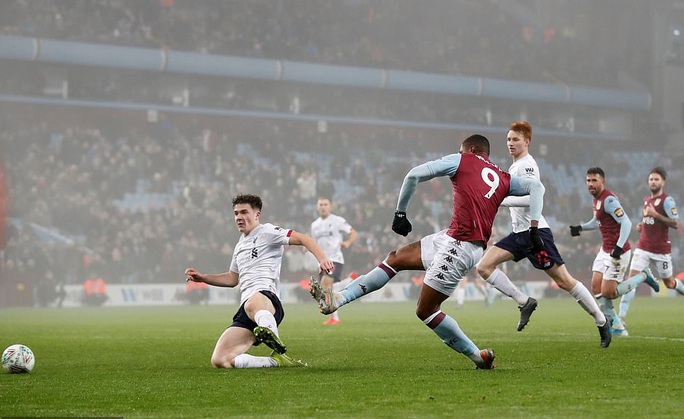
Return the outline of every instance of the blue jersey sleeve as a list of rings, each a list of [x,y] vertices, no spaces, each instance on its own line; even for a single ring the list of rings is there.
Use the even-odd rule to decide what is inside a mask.
[[[628,239],[632,226],[631,220],[627,215],[621,205],[618,198],[614,196],[609,196],[604,201],[604,211],[611,216],[614,220],[620,224],[620,233],[616,245],[622,248]]]
[[[594,216],[591,220],[580,225],[583,231],[587,231],[594,230],[598,228],[598,224],[597,220]]]
[[[673,219],[679,219],[678,214],[678,213],[674,199],[670,196],[668,196],[663,203],[663,208],[668,218]]]
[[[451,177],[456,173],[461,161],[461,153],[444,156],[439,160],[430,161],[415,167],[410,170],[405,177],[401,188],[396,210],[406,212],[409,202],[415,191],[418,183],[427,181],[436,177],[440,177],[444,176]]]
[[[542,214],[543,204],[543,198],[545,191],[545,189],[542,183],[536,179],[532,178],[513,176],[511,176],[510,187],[508,195],[517,196],[521,196],[530,195],[530,218],[533,220],[540,220]]]

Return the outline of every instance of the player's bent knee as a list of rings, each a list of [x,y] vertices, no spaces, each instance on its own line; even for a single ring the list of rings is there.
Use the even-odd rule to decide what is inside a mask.
[[[494,267],[484,264],[482,264],[478,263],[475,268],[478,275],[479,275],[483,278],[488,278],[493,273]]]
[[[393,267],[400,258],[397,256],[397,252],[393,250],[394,251],[389,252],[387,256],[384,261],[387,264]]]
[[[226,355],[213,354],[211,358],[211,363],[214,368],[233,368],[233,363],[234,357]]]
[[[617,298],[617,296],[618,296],[616,291],[602,291],[601,294],[602,297],[606,299],[612,300]]]

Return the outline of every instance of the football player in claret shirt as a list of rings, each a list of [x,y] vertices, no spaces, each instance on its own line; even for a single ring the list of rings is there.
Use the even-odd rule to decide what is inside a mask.
[[[529,238],[534,248],[533,252],[543,249],[543,242],[538,233],[537,228],[543,204],[544,187],[538,180],[511,176],[489,160],[490,144],[486,137],[475,134],[462,141],[459,153],[445,156],[440,159],[424,163],[411,169],[404,179],[398,200],[392,228],[395,233],[405,236],[413,230],[406,213],[411,198],[414,194],[419,183],[438,177],[449,177],[453,186],[453,212],[450,225],[444,234],[432,235],[430,245],[438,245],[430,265],[414,260],[406,269],[420,269],[422,264],[426,269],[416,312],[417,316],[451,348],[467,357],[480,369],[493,369],[494,353],[491,349],[480,350],[460,328],[456,320],[441,311],[441,304],[452,294],[459,283],[481,258],[492,231],[492,225],[499,206],[507,195],[530,195],[531,226],[528,232]],[[348,298],[347,291],[361,289],[362,296],[380,288],[396,273],[388,264],[382,264],[370,273],[357,279],[341,293],[344,298]],[[323,313],[339,306],[337,301],[327,292],[323,292],[317,282],[312,282],[312,293]],[[417,242],[408,247],[401,248],[416,254]],[[509,280],[507,289],[518,290]]]
[[[650,194],[644,198],[642,211],[643,217],[641,222],[637,224],[636,228],[641,234],[632,258],[630,275],[634,276],[651,265],[655,267],[656,278],[661,278],[667,288],[676,290],[679,294],[684,295],[684,284],[679,280],[674,278],[671,254],[671,243],[669,237],[669,229],[677,229],[679,224],[678,219],[678,213],[674,199],[664,192],[667,174],[663,167],[656,167],[649,172],[648,183]],[[630,304],[636,294],[636,288],[622,297],[620,305],[620,318],[624,323]]]
[[[624,211],[618,198],[614,193],[605,187],[605,172],[599,167],[592,167],[587,170],[586,179],[587,189],[593,197],[593,216],[591,220],[580,225],[570,226],[571,236],[579,236],[582,231],[599,229],[602,240],[602,245],[592,265],[592,290],[605,316],[612,320],[612,334],[619,336],[627,336],[627,331],[616,312],[612,300],[629,292],[644,281],[658,292],[659,286],[647,269],[628,279],[624,280],[625,274],[630,260],[631,250],[628,238],[632,225],[631,221]]]

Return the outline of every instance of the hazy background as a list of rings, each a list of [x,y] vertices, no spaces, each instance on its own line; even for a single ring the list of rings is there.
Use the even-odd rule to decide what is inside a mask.
[[[545,210],[569,269],[585,283],[600,239],[597,232],[571,241],[566,226],[591,219],[590,196],[583,185],[586,168],[599,165],[607,172],[607,187],[617,193],[635,224],[640,220],[641,200],[648,192],[646,178],[652,166],[662,165],[670,172],[666,189],[679,202],[682,195],[684,68],[684,1],[566,0],[282,0],[278,1],[140,0],[7,0],[0,3],[0,216],[6,218],[0,233],[0,305],[50,305],[60,284],[80,284],[87,278],[102,277],[109,283],[176,283],[188,265],[207,272],[226,271],[238,235],[232,219],[231,196],[251,192],[264,197],[263,220],[306,233],[316,216],[315,205],[318,195],[333,196],[336,213],[348,219],[361,236],[346,254],[346,271],[365,272],[381,261],[390,250],[447,226],[451,215],[451,186],[445,178],[421,185],[408,211],[415,231],[406,239],[389,230],[402,177],[414,165],[456,151],[463,137],[479,131],[491,139],[493,159],[507,169],[510,161],[504,142],[509,122],[520,119],[530,120],[535,129],[531,151],[538,161],[547,190]],[[311,272],[300,249],[288,249],[282,275],[284,281],[298,281]],[[507,267],[512,279],[545,279],[522,263]],[[680,272],[681,235],[672,231],[675,272]],[[510,230],[505,210],[497,219],[497,236]],[[276,78],[258,73],[264,66],[275,69]],[[477,91],[457,90],[461,83],[478,87]],[[376,79],[377,83],[366,85],[354,81]]]

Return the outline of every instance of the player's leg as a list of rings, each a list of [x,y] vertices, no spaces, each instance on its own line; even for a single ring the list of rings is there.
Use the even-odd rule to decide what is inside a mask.
[[[623,327],[616,313],[611,299],[603,298],[602,291],[604,280],[604,271],[607,270],[604,258],[610,256],[605,252],[600,249],[592,264],[592,272],[591,289],[592,293],[596,299],[599,307],[608,321],[611,325],[611,328],[618,326]]]
[[[327,280],[332,279],[332,282],[326,281],[327,285],[321,284],[324,291],[330,293],[339,291],[344,287],[340,287],[341,277],[344,266],[340,263],[334,261],[334,269],[331,275],[325,273],[322,280]],[[330,315],[329,319],[323,322],[323,324],[328,325],[334,325],[340,323],[339,315],[336,310]]]
[[[631,252],[627,252],[622,255],[620,262],[622,269],[620,273],[620,278],[615,289],[615,298],[628,294],[637,288],[640,283],[645,283],[657,292],[659,292],[660,287],[657,281],[656,281],[647,265],[643,270],[634,275],[630,275],[629,279],[624,279],[626,268],[629,264],[629,257],[626,255]]]
[[[312,294],[319,304],[322,313],[326,314],[333,313],[341,307],[363,296],[381,288],[389,282],[399,271],[406,270],[424,270],[423,263],[421,257],[421,242],[414,242],[389,253],[386,259],[375,268],[369,272],[360,276],[338,293],[325,294],[316,292],[316,283],[311,286]]]
[[[603,266],[601,286],[601,299],[597,299],[604,314],[612,320],[612,331],[613,335],[622,336],[628,336],[628,333],[617,313],[614,306],[613,300],[619,296],[618,287],[626,272],[630,257],[630,252],[626,252],[617,260],[610,257],[610,255],[601,249],[597,258]],[[643,277],[639,280],[643,283]]]
[[[521,291],[512,283],[507,275],[496,267],[500,264],[514,259],[514,255],[509,251],[492,245],[485,253],[482,259],[477,263],[476,268],[478,274],[488,283],[493,286],[502,293],[508,296],[517,302],[520,307],[528,301],[529,297]]]
[[[246,354],[255,342],[255,338],[252,331],[243,327],[231,326],[225,330],[218,340],[211,357],[211,364],[216,368],[247,368],[270,367],[277,366],[277,362],[269,357],[257,357]]]
[[[597,302],[594,298],[592,294],[581,282],[576,280],[568,271],[565,264],[561,265],[554,264],[553,266],[545,271],[559,287],[569,293],[577,302],[594,320],[599,332],[600,337],[601,347],[605,348],[609,347],[612,338],[611,325],[604,313],[601,310]]]
[[[456,288],[454,292],[456,303],[456,307],[458,308],[462,308],[464,304],[465,298],[465,289],[467,285],[468,279],[468,277],[464,277],[457,287]]]
[[[443,250],[436,255],[433,263],[426,273],[417,306],[416,315],[431,329],[435,332],[445,344],[454,350],[468,357],[478,368],[491,369],[494,357],[493,351],[489,350],[481,351],[461,329],[456,320],[441,311],[441,305],[453,292],[462,278],[482,253],[482,248],[469,243],[463,243],[453,240],[448,243]],[[458,257],[452,257],[455,253]]]
[[[630,306],[636,295],[636,288],[621,296],[620,300],[619,309],[619,316],[622,322],[626,325],[626,317],[628,313]],[[639,274],[641,270],[634,270],[634,260],[632,264],[632,269],[630,269],[629,276],[630,278],[635,276]]]
[[[635,277],[637,275],[643,270],[649,267],[651,260],[648,252],[637,248],[634,252],[630,265],[629,278]],[[619,316],[624,325],[625,324],[625,320],[631,304],[636,294],[636,288],[635,288],[621,296],[619,308]]]
[[[481,260],[476,265],[477,273],[488,283],[493,286],[500,292],[515,300],[518,305],[520,312],[520,319],[518,323],[517,330],[522,331],[529,321],[529,319],[537,306],[537,301],[523,292],[511,282],[509,277],[501,270],[496,267],[500,264],[512,260],[517,261],[521,259],[525,256],[525,250],[518,241],[519,236],[513,233],[507,236],[488,249]]]
[[[661,278],[668,289],[672,289],[684,296],[684,283],[673,276],[673,267],[670,253],[661,255],[654,255],[655,262],[654,264],[656,268],[656,275]]]
[[[324,292],[329,293],[332,291],[333,286],[335,282],[335,278],[331,275],[324,272],[322,272],[319,277],[319,281]],[[330,324],[334,323],[334,319],[331,323],[331,317],[322,324]]]
[[[260,291],[253,294],[244,302],[244,309],[248,317],[255,323],[254,334],[257,341],[265,344],[279,354],[285,353],[287,349],[279,335],[278,327],[284,316],[284,312],[281,304],[277,296],[270,292],[266,291]]]
[[[597,326],[605,325],[606,319],[605,315],[601,311],[596,301],[589,290],[579,281],[576,280],[568,271],[565,264],[561,265],[554,264],[553,266],[545,271],[550,278],[559,285],[559,287],[570,294],[587,313],[593,317]]]
[[[286,367],[307,366],[300,361],[292,359],[284,354],[279,354],[275,351],[269,356],[255,356],[246,353],[255,342],[254,334],[249,329],[236,326],[231,326],[223,333],[217,342],[211,360],[212,365],[217,368],[255,368]]]

